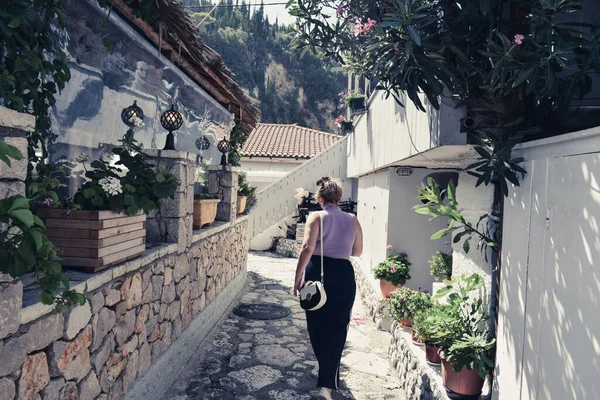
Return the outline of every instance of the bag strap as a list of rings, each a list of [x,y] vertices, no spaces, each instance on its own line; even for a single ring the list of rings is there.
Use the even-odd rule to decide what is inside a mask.
[[[320,245],[321,265],[321,283],[324,284],[324,263],[323,256],[324,258],[323,251],[323,213],[320,213]]]

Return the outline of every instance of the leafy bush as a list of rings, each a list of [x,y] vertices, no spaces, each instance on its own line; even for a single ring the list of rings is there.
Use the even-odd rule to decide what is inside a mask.
[[[246,179],[246,175],[241,172],[238,176],[238,189],[237,196],[247,196],[245,214],[249,213],[253,208],[256,203],[256,187],[250,186]]]
[[[450,321],[446,318],[450,315],[443,309],[447,306],[437,304],[433,304],[433,306],[416,313],[413,317],[413,324],[412,328],[414,336],[427,344],[435,346],[441,346],[442,342],[442,338],[447,336],[446,328]]]
[[[415,316],[418,313],[424,310],[431,308],[433,305],[433,301],[430,295],[426,292],[419,289],[418,291],[414,291],[414,294],[407,299],[407,308],[409,313],[411,317]]]
[[[411,264],[408,260],[406,254],[401,253],[399,254],[394,254],[390,255],[383,261],[378,264],[373,270],[373,274],[376,279],[383,279],[388,281],[395,285],[405,284],[407,280],[411,278],[409,272],[409,268]]]
[[[194,200],[204,200],[219,199],[219,195],[204,193],[194,194]]]
[[[122,141],[124,147],[112,149],[112,153],[120,157],[114,166],[103,160],[96,160],[91,163],[92,170],[86,170],[85,176],[90,179],[75,193],[74,202],[85,210],[111,210],[118,213],[125,211],[129,215],[135,215],[141,210],[147,213],[160,207],[160,200],[166,198],[172,198],[179,184],[175,176],[165,169],[155,173],[152,165],[146,161],[146,156],[141,150],[134,139],[130,142]],[[117,166],[123,166],[125,170]]]
[[[436,251],[436,252],[428,262],[430,266],[431,275],[438,280],[443,280],[452,275],[452,254],[440,251]]]
[[[390,314],[393,319],[398,320],[403,320],[407,319],[411,317],[408,307],[410,297],[414,295],[415,291],[409,288],[401,287],[392,292],[389,299],[390,310]]]

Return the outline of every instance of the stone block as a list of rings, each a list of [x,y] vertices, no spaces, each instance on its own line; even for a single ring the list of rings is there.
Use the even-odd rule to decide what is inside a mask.
[[[6,378],[0,378],[0,400],[13,400],[15,395],[15,386],[14,382],[10,379]]]
[[[138,367],[138,375],[140,376],[146,373],[150,366],[152,357],[151,356],[151,346],[147,343],[143,343],[139,350]]]
[[[175,283],[179,283],[183,278],[189,274],[189,272],[190,266],[186,256],[184,255],[183,255],[179,257],[178,258],[173,270],[173,278],[175,282]]]
[[[129,310],[141,304],[142,298],[142,278],[140,273],[136,273],[136,274],[128,278],[122,286],[121,289],[121,293],[122,297],[125,301],[127,310]]]
[[[93,371],[82,381],[81,381],[78,387],[79,395],[79,400],[94,400],[101,392],[100,384],[95,373]]]
[[[80,331],[84,329],[90,320],[92,316],[92,312],[90,304],[86,302],[83,306],[79,306],[74,308],[70,310],[67,317],[66,326],[64,335],[64,339],[69,340],[73,339]]]
[[[107,269],[109,270],[102,271],[94,274],[87,279],[87,291],[91,292],[99,288],[109,282],[113,279],[113,269]]]
[[[106,339],[102,345],[99,350],[92,355],[92,361],[96,372],[99,373],[108,360],[115,347],[114,335],[111,333]]]
[[[116,316],[115,312],[105,307],[106,308],[101,309],[98,315],[94,317],[94,335],[93,342],[91,350],[94,351],[98,349],[102,343],[104,339],[108,333],[116,324]]]
[[[156,301],[160,299],[162,295],[163,288],[164,282],[164,277],[160,275],[157,275],[152,277],[152,296],[151,300]]]
[[[111,307],[118,303],[120,301],[121,297],[121,292],[118,290],[114,289],[110,289],[106,295],[105,300],[105,302],[106,306]]]
[[[135,314],[135,310],[131,310],[116,319],[116,325],[114,331],[116,340],[119,345],[123,345],[135,331],[136,321]]]
[[[122,350],[121,350],[124,357],[134,352],[138,345],[138,338],[135,334],[131,339],[122,346]]]
[[[149,287],[151,283],[151,279],[153,274],[152,270],[153,268],[152,267],[148,267],[147,270],[142,273],[142,290],[144,291]]]
[[[74,382],[67,382],[65,386],[61,392],[60,399],[61,400],[79,400],[79,396],[78,387],[76,383]]]
[[[35,118],[33,115],[19,112],[0,106],[0,127],[11,129],[17,131],[21,131],[22,133],[34,131],[35,127]],[[24,153],[25,158],[28,153]]]
[[[63,378],[54,379],[53,378],[42,392],[42,398],[45,400],[59,400],[61,391],[65,385],[65,381]]]
[[[175,300],[176,294],[175,290],[175,286],[173,282],[171,282],[168,286],[164,286],[162,295],[161,299],[161,303],[166,305],[170,304]]]
[[[135,333],[140,333],[145,325],[146,322],[150,311],[150,308],[148,304],[144,304],[140,309],[137,316],[136,321]]]
[[[17,195],[25,195],[25,191],[26,187],[24,182],[14,181],[7,182],[0,181],[0,198],[5,198]]]
[[[89,326],[82,332],[72,342],[57,341],[52,344],[49,349],[50,373],[52,377],[56,377],[62,375],[68,380],[76,379],[81,380],[87,373],[91,367],[90,356],[88,349],[92,342],[92,328]]]
[[[171,218],[177,218],[185,216],[189,212],[188,207],[187,200],[187,196],[181,193],[176,193],[173,199],[164,199],[160,201],[160,212],[162,217]]]
[[[47,358],[45,352],[41,352],[32,354],[26,358],[19,382],[18,400],[36,400],[38,393],[42,391],[50,381],[50,375],[49,377]]]
[[[93,296],[92,297],[91,302],[92,312],[93,314],[97,314],[101,308],[105,305],[105,300],[104,296],[100,291]]]
[[[23,137],[6,137],[2,139],[2,141],[19,149],[23,157],[21,160],[10,159],[11,163],[11,168],[5,162],[0,162],[0,179],[4,179],[25,181],[27,174],[27,170],[28,160],[27,156],[28,152],[27,147],[27,139]]]
[[[8,375],[15,371],[25,363],[28,343],[27,338],[24,334],[23,336],[15,337],[5,341],[0,353],[0,377]]]
[[[109,359],[107,363],[108,378],[110,382],[114,382],[122,372],[126,365],[126,360],[121,353],[113,353]]]
[[[139,366],[138,353],[136,349],[131,355],[129,359],[123,375],[123,391],[126,392],[130,389],[137,375]]]
[[[9,283],[5,284],[0,284],[0,339],[3,339],[17,332],[20,324],[23,290],[23,286],[21,282],[18,282],[13,284]]]

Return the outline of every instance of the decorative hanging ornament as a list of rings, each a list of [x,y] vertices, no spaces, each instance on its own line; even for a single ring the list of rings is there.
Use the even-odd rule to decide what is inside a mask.
[[[202,137],[197,139],[195,144],[198,150],[207,150],[210,146],[210,142],[207,137],[203,135]]]
[[[225,166],[227,165],[226,154],[227,153],[229,152],[231,148],[230,143],[227,139],[223,138],[222,140],[218,142],[217,147],[218,149],[222,154],[220,165]]]
[[[174,136],[173,132],[177,130],[182,126],[183,122],[183,118],[181,114],[174,109],[174,105],[173,103],[170,109],[162,113],[160,120],[161,124],[165,129],[169,131],[166,142],[165,146],[162,150],[175,150]]]
[[[121,118],[123,123],[131,128],[136,126],[136,119],[143,121],[144,115],[143,110],[137,106],[137,102],[134,100],[133,104],[128,107],[123,109],[121,113]]]

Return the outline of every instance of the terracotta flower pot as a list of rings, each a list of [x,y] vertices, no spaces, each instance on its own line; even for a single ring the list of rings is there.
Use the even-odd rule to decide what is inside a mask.
[[[426,361],[431,364],[434,365],[438,365],[441,363],[441,359],[439,351],[440,351],[439,347],[426,344],[425,351],[426,349]]]
[[[239,214],[243,213],[246,207],[247,197],[245,196],[237,196],[237,214]]]
[[[220,200],[216,199],[206,199],[204,200],[194,200],[193,227],[194,229],[198,229],[213,222],[215,220],[217,212],[217,206]]]
[[[413,324],[412,319],[413,318],[407,318],[409,319],[405,319],[399,320],[399,324],[403,327],[407,328],[411,328]]]
[[[412,340],[413,344],[418,345],[422,345],[425,343],[420,339],[418,339],[415,335],[413,331],[412,333]]]
[[[394,285],[390,282],[384,279],[380,279],[379,281],[380,283],[380,287],[382,295],[385,298],[389,298],[391,293],[402,286],[403,285]]]
[[[442,378],[444,386],[449,390],[457,394],[465,396],[480,396],[484,382],[484,380],[478,374],[476,369],[469,370],[465,365],[460,372],[454,372],[451,364],[444,359],[441,360],[442,366],[441,370],[442,372]]]

